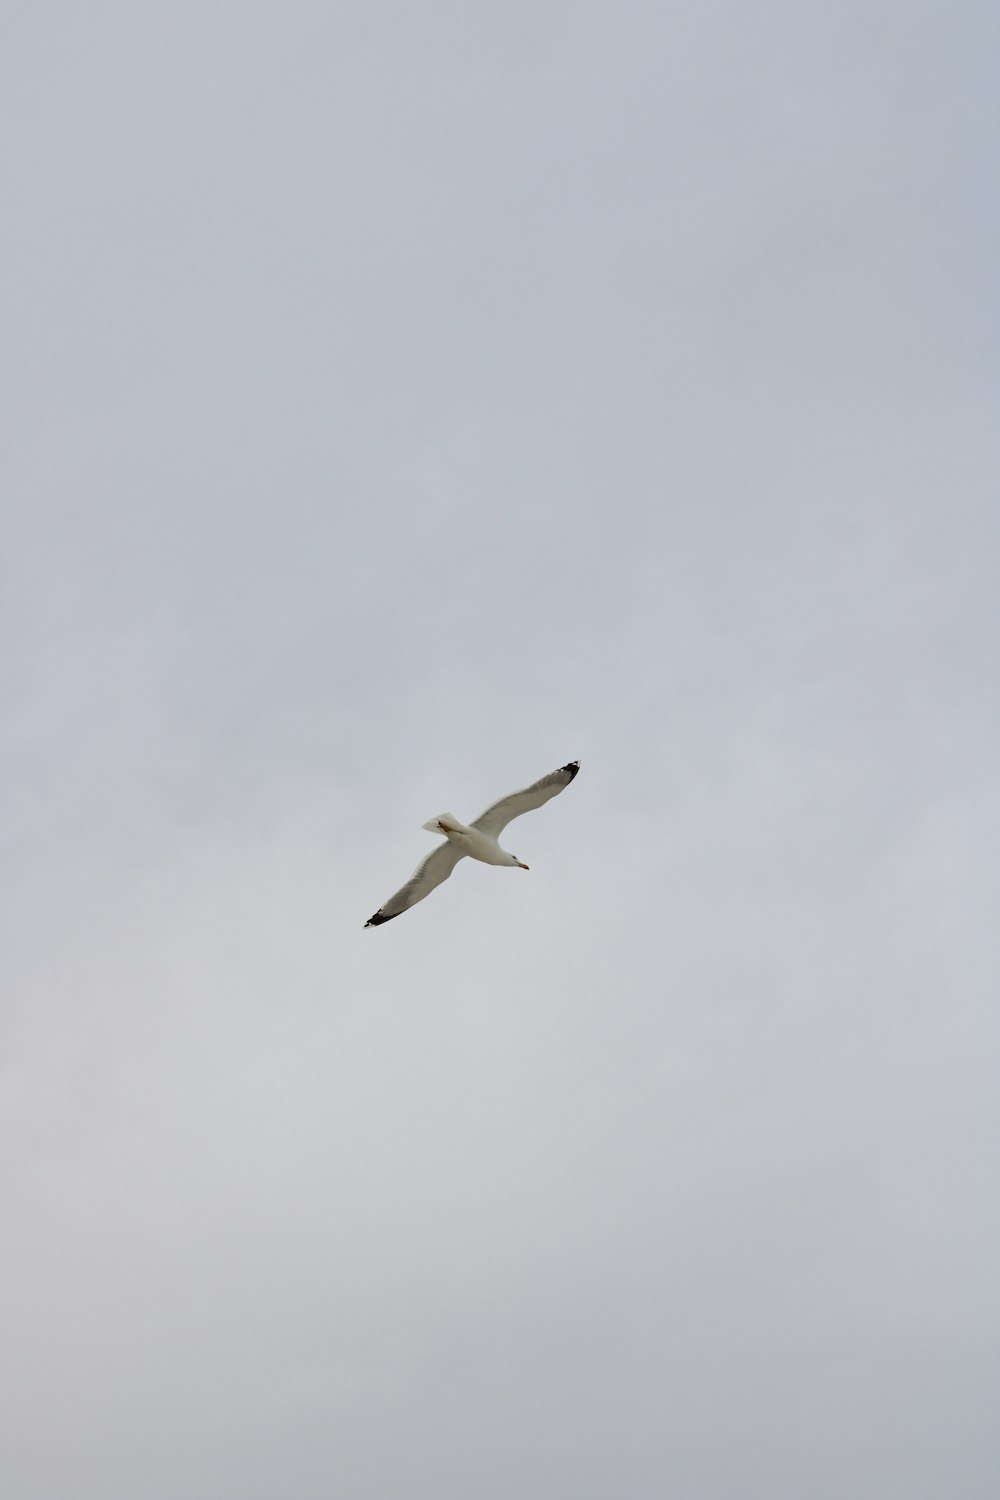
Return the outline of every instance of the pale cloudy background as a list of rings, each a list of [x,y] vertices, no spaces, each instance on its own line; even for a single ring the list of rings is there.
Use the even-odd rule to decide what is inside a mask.
[[[178,1500],[992,1500],[1000,1483],[1000,1148],[998,984],[998,71],[996,7],[985,0],[846,4],[441,3],[11,4],[3,21],[3,721],[2,1354],[0,1477],[8,1500]],[[419,909],[380,931],[361,926],[431,846],[419,823],[445,807],[464,815],[577,755],[584,769],[571,789],[509,838],[531,875],[467,867]]]

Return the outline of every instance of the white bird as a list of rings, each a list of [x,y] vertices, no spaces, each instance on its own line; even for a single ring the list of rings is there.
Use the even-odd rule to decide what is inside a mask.
[[[423,828],[433,833],[444,833],[447,840],[425,858],[409,881],[386,902],[364,925],[377,926],[396,917],[420,901],[450,876],[458,862],[466,855],[491,865],[529,869],[516,856],[501,849],[497,838],[508,823],[522,814],[540,807],[567,787],[579,771],[579,761],[572,761],[528,787],[495,802],[467,827],[451,813],[443,813],[423,824]]]

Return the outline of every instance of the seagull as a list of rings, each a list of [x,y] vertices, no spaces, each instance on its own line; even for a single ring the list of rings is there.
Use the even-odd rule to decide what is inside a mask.
[[[364,927],[377,926],[391,920],[422,900],[449,877],[457,864],[466,855],[491,865],[529,869],[517,857],[501,848],[498,839],[505,826],[516,817],[540,807],[567,787],[579,772],[579,761],[573,760],[530,786],[496,801],[467,827],[451,813],[443,813],[423,824],[423,828],[435,834],[445,834],[446,842],[437,846],[421,863],[409,881],[403,886],[365,923]]]

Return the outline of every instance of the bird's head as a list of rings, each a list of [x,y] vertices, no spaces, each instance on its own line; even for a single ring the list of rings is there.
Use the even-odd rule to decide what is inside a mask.
[[[512,854],[509,857],[509,863],[514,866],[527,870],[530,868],[527,865],[522,863],[517,857]]]

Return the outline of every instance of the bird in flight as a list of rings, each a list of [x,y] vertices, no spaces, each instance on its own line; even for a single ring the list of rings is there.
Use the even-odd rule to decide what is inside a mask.
[[[446,835],[446,842],[437,846],[423,861],[412,876],[364,925],[377,926],[395,918],[420,901],[450,876],[458,862],[467,855],[487,864],[528,869],[517,857],[501,848],[498,841],[500,833],[514,818],[540,807],[567,787],[579,772],[579,761],[574,760],[522,790],[498,800],[469,825],[463,825],[452,813],[443,813],[423,824],[423,828],[433,833]]]

